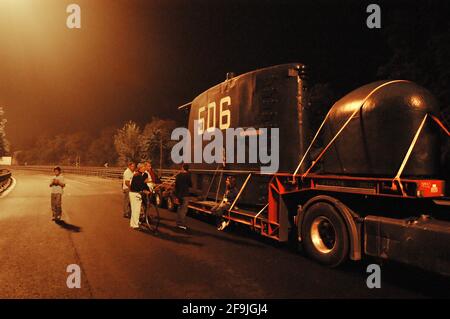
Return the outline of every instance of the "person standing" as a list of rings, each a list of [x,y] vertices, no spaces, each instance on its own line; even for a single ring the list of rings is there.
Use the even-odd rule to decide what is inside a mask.
[[[130,227],[134,229],[139,229],[139,221],[141,209],[142,202],[142,198],[143,194],[148,196],[149,192],[149,188],[147,184],[146,185],[147,180],[145,174],[145,163],[139,163],[137,167],[137,171],[134,175],[131,181],[129,194],[131,209]]]
[[[236,186],[236,178],[233,176],[228,176],[226,180],[226,188],[225,193],[221,202],[212,208],[211,211],[216,215],[217,219],[217,229],[222,231],[228,226],[228,222],[223,218],[223,214],[230,209],[231,206],[238,194],[238,190]]]
[[[148,161],[147,161],[143,164],[145,164],[145,175],[148,180],[147,185],[148,185],[150,190],[154,190],[153,189],[157,183],[158,179],[158,178],[152,167],[151,163]]]
[[[157,176],[155,172],[153,171],[151,163],[149,161],[145,161],[144,163],[145,167],[144,177],[146,181],[146,183],[151,193],[154,189],[157,182]],[[142,201],[143,199],[142,204],[147,206],[150,200],[151,200],[149,196],[147,195],[148,196],[143,196]]]
[[[55,175],[54,175],[49,186],[51,187],[51,206],[53,214],[52,221],[60,221],[62,214],[62,199],[63,189],[65,186],[64,178],[61,173],[61,167],[55,167],[53,171]]]
[[[189,188],[192,187],[191,177],[189,171],[189,166],[185,162],[182,166],[181,172],[177,174],[175,182],[175,187],[174,194],[178,200],[179,204],[177,211],[177,227],[184,230],[188,230],[185,222],[186,216],[188,210],[189,194]]]
[[[132,179],[134,174],[135,168],[135,163],[133,162],[129,162],[128,165],[123,174],[123,178],[122,187],[124,197],[123,208],[123,216],[126,218],[130,218],[131,214],[130,200],[129,193],[131,182]]]

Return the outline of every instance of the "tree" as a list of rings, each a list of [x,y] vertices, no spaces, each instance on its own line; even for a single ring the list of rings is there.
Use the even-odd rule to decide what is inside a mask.
[[[427,88],[436,96],[440,103],[442,112],[449,112],[450,102],[450,92],[448,88],[450,84],[450,20],[446,15],[438,14],[442,8],[431,1],[418,2],[414,15],[405,16],[400,10],[389,12],[387,18],[396,23],[389,23],[389,27],[383,29],[386,37],[388,46],[392,53],[389,60],[378,69],[378,76],[382,78],[411,80]]]
[[[85,132],[75,132],[64,136],[63,146],[63,150],[59,157],[59,159],[62,164],[71,165],[76,164],[87,163],[88,160],[87,155],[87,150],[90,144],[91,138],[89,134]]]
[[[115,163],[117,159],[117,154],[114,147],[114,140],[115,128],[103,129],[98,137],[93,137],[85,132],[76,132],[68,134],[61,134],[54,136],[44,134],[38,137],[33,147],[27,149],[19,152],[15,158],[20,164],[42,164],[47,165],[51,164],[68,165],[73,165],[78,163],[83,166],[90,165],[101,166],[106,162],[111,163]]]
[[[86,156],[86,160],[89,165],[97,166],[101,166],[106,163],[111,164],[116,163],[118,158],[114,143],[114,136],[116,132],[116,128],[110,127],[102,130],[97,138],[93,139],[90,145]]]
[[[142,145],[141,138],[141,130],[137,124],[132,121],[128,121],[122,128],[117,130],[117,132],[114,137],[114,145],[118,155],[118,165],[125,165],[129,160],[137,162],[141,160],[140,156],[141,146]]]
[[[3,119],[4,112],[2,107],[0,107],[0,157],[3,156],[7,155],[9,152],[9,144],[6,138],[6,134],[5,129],[7,121],[4,117]]]
[[[159,166],[166,167],[170,165],[171,163],[170,155],[171,149],[175,142],[171,140],[171,133],[177,126],[175,121],[171,120],[166,120],[155,117],[147,124],[146,124],[142,134],[141,151],[141,158],[143,159],[150,160],[156,167],[155,163]]]

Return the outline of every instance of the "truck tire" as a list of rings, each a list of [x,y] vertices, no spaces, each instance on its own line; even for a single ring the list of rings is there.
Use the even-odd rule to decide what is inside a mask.
[[[307,208],[302,224],[303,246],[308,256],[320,263],[332,267],[336,267],[348,259],[349,251],[349,237],[345,222],[337,210],[331,204],[324,202],[318,202]]]

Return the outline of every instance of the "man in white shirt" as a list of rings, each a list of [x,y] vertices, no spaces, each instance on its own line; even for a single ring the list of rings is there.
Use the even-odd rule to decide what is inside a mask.
[[[129,194],[130,189],[131,181],[134,175],[135,167],[135,163],[133,162],[129,162],[128,165],[127,169],[124,171],[123,175],[123,179],[122,188],[124,196],[124,207],[123,205],[124,215],[122,215],[126,218],[130,218],[131,216],[131,210]]]
[[[53,214],[52,221],[58,221],[61,219],[62,211],[62,207],[61,203],[62,199],[63,189],[65,186],[64,178],[61,174],[61,167],[55,167],[54,172],[55,176],[53,177],[51,182],[49,186],[51,187],[51,206]]]

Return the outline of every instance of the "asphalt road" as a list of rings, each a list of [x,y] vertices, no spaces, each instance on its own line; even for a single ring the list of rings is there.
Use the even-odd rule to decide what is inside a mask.
[[[196,217],[188,218],[189,232],[178,231],[175,227],[175,214],[164,210],[159,235],[131,230],[127,219],[122,218],[122,196],[119,182],[92,177],[66,176],[67,185],[63,199],[63,218],[66,224],[58,225],[51,221],[49,185],[49,177],[40,173],[14,171],[17,185],[6,197],[0,199],[0,298],[399,298],[450,297],[450,281],[438,276],[391,263],[382,266],[381,289],[368,289],[366,283],[366,266],[374,260],[348,264],[340,269],[331,269],[315,264],[292,247],[271,242],[236,226],[224,232],[218,232],[208,219]],[[66,284],[68,274],[66,270],[71,263],[81,266],[81,288],[69,289]]]

